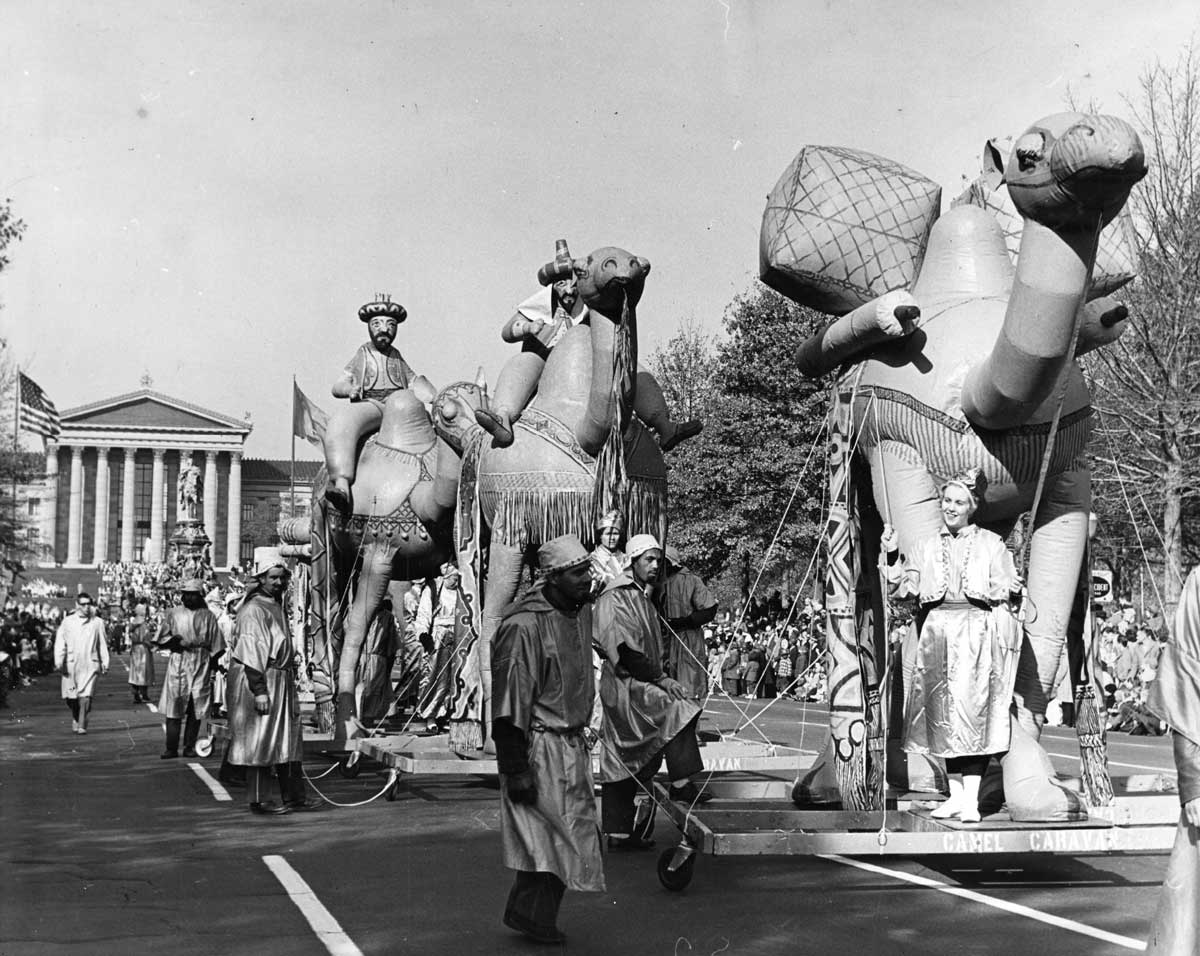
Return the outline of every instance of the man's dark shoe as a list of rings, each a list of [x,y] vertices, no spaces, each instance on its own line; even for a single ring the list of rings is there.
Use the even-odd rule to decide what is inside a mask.
[[[183,756],[186,757],[194,758],[198,756],[197,752],[193,748],[188,748],[183,751]]]
[[[627,837],[619,837],[609,836],[607,842],[609,851],[639,851],[652,849],[655,845],[654,839],[635,835],[631,835]]]
[[[292,812],[289,807],[277,804],[273,802],[267,802],[265,803],[250,803],[249,808],[251,813],[259,815],[281,815],[288,814]]]
[[[692,781],[681,787],[671,786],[669,790],[669,796],[672,801],[690,804],[701,804],[706,803],[713,799],[713,794],[705,790],[700,790]]]
[[[324,801],[316,800],[302,799],[304,800],[290,800],[284,801],[284,806],[294,811],[301,812],[321,810],[324,806]]]
[[[172,759],[180,757],[177,751],[165,751],[160,755],[160,759]]]
[[[554,944],[564,942],[567,936],[555,927],[542,927],[531,923],[516,914],[506,912],[503,918],[504,925],[538,942]]]

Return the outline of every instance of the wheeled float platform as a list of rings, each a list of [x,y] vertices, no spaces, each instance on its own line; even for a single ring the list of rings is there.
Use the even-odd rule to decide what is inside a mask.
[[[1054,823],[1013,822],[1006,810],[985,816],[978,824],[931,818],[937,799],[923,794],[890,794],[885,811],[850,811],[838,809],[799,809],[790,801],[791,782],[714,779],[706,786],[715,799],[693,809],[670,800],[662,784],[654,785],[658,802],[684,834],[685,840],[698,852],[714,855],[766,856],[843,855],[853,856],[1058,853],[1076,855],[1162,851],[1173,847],[1180,807],[1173,776],[1154,774],[1113,779],[1115,798],[1111,806],[1092,809],[1086,821]]]

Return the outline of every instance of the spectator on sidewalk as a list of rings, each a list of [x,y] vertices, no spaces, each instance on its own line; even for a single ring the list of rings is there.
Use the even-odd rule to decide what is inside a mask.
[[[94,600],[88,592],[81,592],[77,595],[75,613],[65,618],[59,628],[55,638],[54,657],[55,666],[62,676],[62,694],[72,714],[73,733],[86,735],[95,685],[99,676],[107,673],[110,661],[104,624],[95,616]]]

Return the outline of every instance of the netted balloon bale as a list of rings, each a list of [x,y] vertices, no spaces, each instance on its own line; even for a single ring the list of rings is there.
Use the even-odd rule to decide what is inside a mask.
[[[1024,220],[1016,208],[1002,179],[1002,174],[1011,142],[1011,138],[1003,141],[994,139],[985,144],[982,156],[982,172],[951,205],[973,204],[987,209],[995,216],[1003,231],[1007,248],[1015,263],[1018,254]],[[1138,272],[1138,260],[1130,215],[1124,208],[1101,232],[1091,282],[1087,296],[1089,300],[1110,294],[1130,282]]]
[[[760,277],[769,286],[797,302],[828,314],[842,315],[887,292],[910,286],[919,271],[931,227],[940,212],[941,186],[905,166],[864,151],[835,147],[809,146],[801,150],[769,194],[760,232]]]

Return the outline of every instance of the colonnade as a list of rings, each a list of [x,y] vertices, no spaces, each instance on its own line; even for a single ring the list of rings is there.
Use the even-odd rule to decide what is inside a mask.
[[[96,450],[95,497],[91,565],[116,560],[129,563],[142,557],[135,533],[137,509],[137,455],[145,446],[62,443],[49,443],[46,461],[46,494],[42,511],[42,538],[53,551],[57,544],[60,484],[59,449],[70,449],[66,547],[65,556],[53,555],[67,565],[81,565],[84,551],[84,454],[89,447]],[[241,451],[201,448],[204,455],[203,519],[206,532],[218,552],[218,455],[229,454],[229,471],[226,491],[228,508],[224,540],[228,546],[221,551],[226,566],[238,563],[241,534]],[[177,453],[181,467],[192,462],[197,449],[149,446],[152,457],[149,544],[144,558],[149,561],[163,561],[166,555],[167,507],[165,483],[167,454]],[[119,554],[109,555],[111,481],[113,466],[121,468],[121,488]],[[123,452],[123,460],[109,461],[112,452]],[[176,503],[175,523],[183,518]]]

